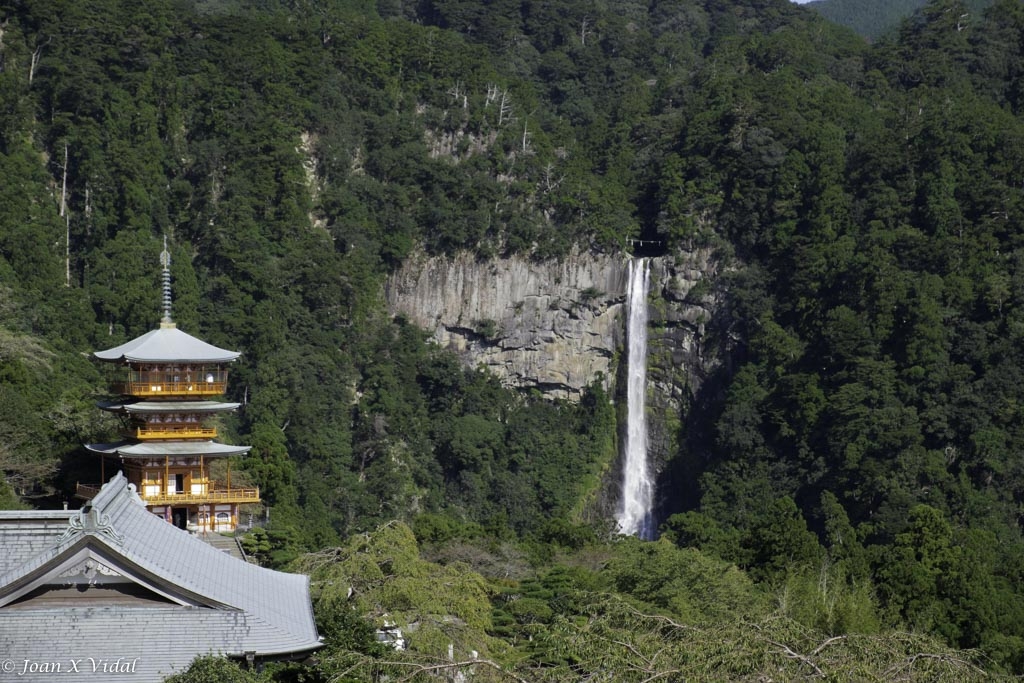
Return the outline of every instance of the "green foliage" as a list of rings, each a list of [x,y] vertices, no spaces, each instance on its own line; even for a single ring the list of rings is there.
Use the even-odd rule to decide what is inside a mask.
[[[735,528],[725,528],[713,517],[707,514],[693,511],[671,515],[661,529],[663,539],[672,541],[681,547],[694,547],[710,555],[722,558],[739,557],[740,531]]]
[[[265,528],[257,527],[240,539],[245,552],[258,563],[265,566],[277,568],[286,566],[302,553],[301,541],[302,537],[292,520],[281,522],[275,519],[273,524]]]
[[[370,534],[354,536],[345,546],[303,556],[293,568],[310,575],[316,592],[315,610],[332,621],[328,629],[337,630],[336,621],[340,620],[343,626],[335,635],[347,639],[359,639],[365,645],[366,638],[355,633],[344,616],[349,608],[346,603],[352,601],[351,609],[380,628],[386,623],[398,625],[408,635],[409,647],[417,652],[436,657],[444,657],[449,643],[454,643],[461,657],[474,649],[486,656],[491,652],[502,652],[503,644],[485,635],[491,624],[490,606],[487,587],[480,576],[463,565],[437,565],[420,559],[418,547],[411,529],[401,523],[391,523]],[[342,641],[337,647],[344,649],[348,646]]]
[[[741,543],[750,551],[749,567],[755,576],[768,579],[792,569],[800,570],[815,566],[822,560],[822,550],[815,535],[809,531],[801,513],[792,499],[785,497],[775,501],[753,527]]]
[[[424,513],[415,517],[412,523],[412,528],[417,539],[421,543],[428,543],[432,544],[443,543],[457,539],[469,539],[478,538],[484,535],[483,529],[477,524],[465,523],[444,514],[434,513]]]
[[[979,667],[979,653],[954,651],[925,636],[896,632],[878,632],[870,594],[844,580],[839,572],[824,566],[820,581],[815,571],[791,575],[781,595],[779,611],[770,613],[767,599],[740,569],[691,549],[681,549],[668,542],[644,542],[629,538],[563,555],[564,564],[545,564],[517,581],[500,569],[489,576],[493,587],[482,593],[459,581],[459,575],[478,585],[482,578],[456,563],[443,566],[422,561],[408,529],[392,524],[371,534],[354,536],[345,546],[305,556],[295,567],[312,572],[318,594],[316,610],[326,642],[318,673],[355,680],[399,676],[412,681],[434,680],[438,674],[471,676],[478,680],[583,681],[602,674],[624,682],[679,677],[710,680],[765,676],[795,681],[810,676],[851,680],[888,680],[901,676],[925,680],[991,680]],[[401,625],[412,649],[405,651],[382,650],[370,643],[364,616]],[[427,655],[417,640],[429,613],[445,625],[456,656]],[[458,601],[445,598],[453,586],[463,591],[471,605],[492,604],[489,620],[477,622]],[[423,593],[408,591],[426,572],[436,578]],[[416,628],[406,629],[404,619],[417,612]],[[486,635],[472,629],[472,623],[488,623]]]
[[[897,28],[901,20],[907,18],[916,10],[926,4],[927,0],[873,0],[869,2],[853,3],[848,0],[817,0],[809,4],[810,8],[819,12],[831,21],[848,27],[867,39],[877,39]]]
[[[871,582],[864,579],[858,580],[848,574],[844,565],[823,563],[819,568],[806,567],[789,572],[778,593],[779,612],[807,627],[832,636],[847,634],[874,634],[880,631],[881,621]]]
[[[0,480],[0,510],[7,510],[24,509],[26,506],[20,500],[6,480]]]
[[[491,339],[495,337],[498,331],[496,321],[490,319],[476,320],[474,326],[476,333],[485,339]]]
[[[913,509],[905,531],[897,535],[894,544],[886,549],[878,575],[878,588],[885,608],[911,627],[940,633],[951,643],[978,645],[999,655],[1003,666],[1013,666],[1016,657],[1005,650],[1007,633],[1018,620],[1019,602],[1007,590],[1006,578],[996,559],[993,536],[989,533],[972,530],[955,532],[941,511],[920,504]],[[1007,552],[1016,556],[1020,548],[1011,548]]]
[[[681,618],[688,623],[706,623],[719,622],[727,618],[740,618],[757,613],[761,610],[760,596],[747,576],[733,565],[711,558],[693,548],[679,548],[665,540],[655,543],[644,543],[625,538],[617,547],[615,555],[605,568],[605,575],[617,592],[635,597],[642,602]]]
[[[258,676],[248,671],[244,670],[237,664],[221,657],[209,656],[202,656],[196,658],[187,669],[164,679],[164,683],[254,683],[259,680]]]

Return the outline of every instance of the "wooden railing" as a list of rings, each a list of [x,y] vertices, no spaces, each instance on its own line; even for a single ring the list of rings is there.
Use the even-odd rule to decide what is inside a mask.
[[[153,495],[140,495],[147,505],[177,505],[221,503],[235,503],[240,504],[260,502],[259,488],[233,488],[231,489],[214,490],[198,494],[182,492],[178,493],[164,493]],[[99,493],[100,487],[96,486],[76,484],[76,496],[89,500]]]
[[[158,428],[137,428],[134,433],[135,437],[142,440],[149,439],[170,439],[193,438],[207,438],[211,439],[216,438],[217,434],[216,428],[195,426],[165,426]]]
[[[83,485],[77,482],[75,496],[77,497],[89,500],[99,493],[101,487],[97,486]]]
[[[226,389],[226,382],[220,381],[207,382],[203,381],[153,381],[149,382],[126,382],[114,384],[114,391],[121,394],[135,396],[215,396],[224,394]]]
[[[141,495],[146,505],[175,505],[221,503],[260,503],[259,488],[239,488],[237,489],[208,491],[204,493],[196,494],[184,492],[178,493],[165,493],[154,495]]]

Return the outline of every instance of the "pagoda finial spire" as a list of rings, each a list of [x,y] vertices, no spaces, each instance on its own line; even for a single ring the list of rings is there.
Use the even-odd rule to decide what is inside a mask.
[[[162,266],[162,295],[163,315],[161,321],[161,327],[174,327],[175,325],[171,317],[171,279],[169,267],[171,262],[171,257],[167,247],[166,234],[163,239],[163,250],[160,255],[160,262]]]

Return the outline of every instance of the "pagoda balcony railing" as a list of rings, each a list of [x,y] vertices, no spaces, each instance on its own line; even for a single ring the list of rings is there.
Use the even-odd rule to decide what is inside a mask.
[[[233,504],[260,503],[259,488],[233,488],[231,489],[213,490],[202,493],[173,492],[150,495],[140,495],[147,505],[173,505],[200,504]],[[76,484],[76,496],[87,500],[92,498],[100,492],[100,486]]]
[[[167,439],[200,438],[212,439],[217,437],[217,432],[216,428],[209,427],[189,426],[172,426],[167,425],[157,428],[152,427],[138,428],[134,431],[133,436],[141,440],[154,439]]]
[[[148,382],[136,381],[117,383],[113,387],[115,392],[123,395],[152,397],[169,396],[216,396],[224,394],[226,390],[226,382],[220,381],[154,381]]]
[[[172,505],[222,503],[260,503],[259,488],[233,488],[221,490],[213,490],[202,493],[175,492],[141,496],[146,505]]]

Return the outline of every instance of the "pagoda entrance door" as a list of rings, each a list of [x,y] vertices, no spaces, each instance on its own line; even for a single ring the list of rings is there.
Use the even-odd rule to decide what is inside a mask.
[[[181,529],[187,529],[188,519],[188,508],[172,508],[172,521],[175,526]]]

